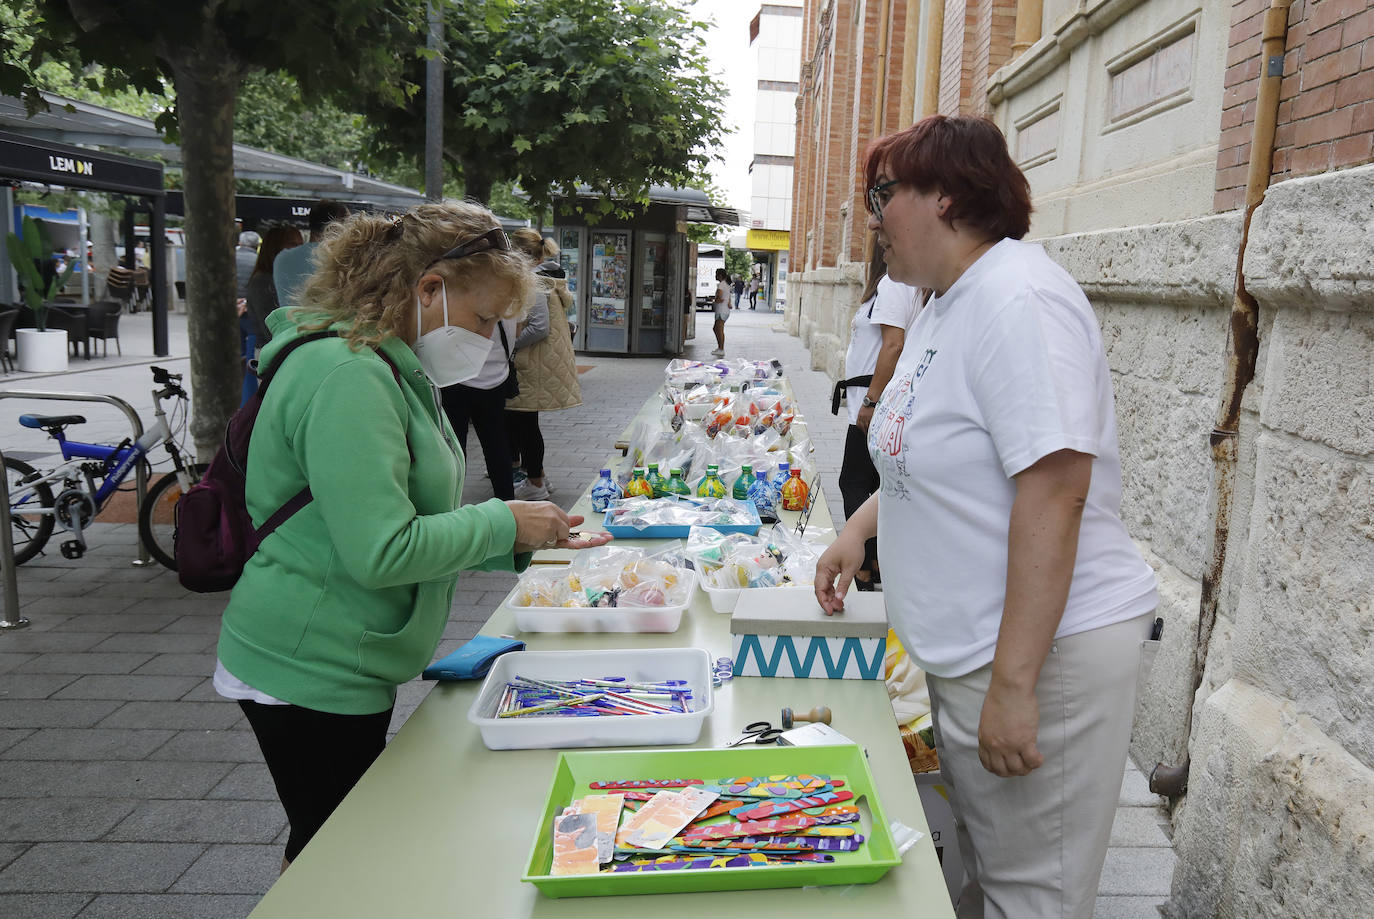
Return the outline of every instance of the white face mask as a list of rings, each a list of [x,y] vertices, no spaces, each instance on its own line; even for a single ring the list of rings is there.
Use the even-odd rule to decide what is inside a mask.
[[[449,325],[446,290],[441,279],[441,293],[443,297],[444,325],[421,335],[421,305],[418,293],[416,300],[417,336],[413,349],[425,373],[434,384],[441,388],[464,382],[473,378],[481,371],[494,340],[466,329]]]

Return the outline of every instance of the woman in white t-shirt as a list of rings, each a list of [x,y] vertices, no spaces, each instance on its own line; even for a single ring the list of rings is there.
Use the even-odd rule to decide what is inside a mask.
[[[1142,641],[1150,635],[1156,580],[1120,521],[1121,476],[1110,374],[1096,316],[1077,284],[1036,245],[1018,241],[1029,231],[1030,189],[995,125],[983,118],[935,116],[875,143],[867,160],[869,227],[877,232],[892,278],[935,291],[907,333],[904,352],[872,418],[867,443],[881,478],[880,491],[855,514],[817,566],[816,598],[835,613],[863,556],[863,538],[877,534],[890,622],[915,661],[927,671],[941,770],[952,793],[963,863],[970,873],[960,915],[1091,917],[1125,763]]]
[[[861,297],[861,304],[852,319],[850,341],[845,360],[845,378],[837,386],[844,385],[849,421],[839,479],[839,485],[846,517],[853,516],[879,487],[879,475],[868,452],[867,436],[873,411],[901,356],[906,332],[919,309],[919,290],[888,278],[882,252],[874,233],[866,285]],[[877,539],[866,540],[864,563],[854,577],[854,586],[860,590],[873,590],[879,578],[877,559]],[[838,392],[833,408],[838,412]]]
[[[713,309],[714,315],[713,331],[717,342],[717,348],[712,351],[712,355],[718,357],[724,357],[725,340],[724,331],[726,321],[729,317],[731,292],[729,274],[723,269],[716,269],[715,276],[717,283]]]

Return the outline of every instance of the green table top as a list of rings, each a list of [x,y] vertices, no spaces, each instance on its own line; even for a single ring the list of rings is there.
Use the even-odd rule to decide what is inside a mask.
[[[695,747],[720,747],[737,738],[745,723],[762,720],[778,723],[783,705],[804,711],[821,704],[833,709],[833,727],[864,747],[887,816],[924,834],[895,868],[873,885],[550,900],[520,880],[558,754],[557,750],[488,751],[467,715],[481,682],[448,683],[435,687],[340,807],[252,913],[253,918],[327,916],[332,919],[416,916],[544,917],[604,919],[607,915],[694,919],[713,914],[758,917],[830,916],[837,911],[876,917],[953,917],[953,912],[885,688],[881,681],[759,678],[737,678],[716,690],[714,712],[708,717]],[[714,613],[704,592],[698,591],[677,632],[669,634],[519,634],[532,651],[700,646],[714,658],[731,655],[730,616]],[[485,624],[483,634],[517,634],[511,610],[502,604]],[[816,501],[811,528],[832,526],[824,501]],[[536,560],[554,562],[568,554],[550,552]],[[573,509],[590,508],[586,492]]]

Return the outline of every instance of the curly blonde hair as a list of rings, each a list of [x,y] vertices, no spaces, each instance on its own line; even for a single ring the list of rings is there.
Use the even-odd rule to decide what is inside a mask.
[[[396,219],[361,212],[331,224],[316,253],[316,269],[304,287],[301,306],[295,311],[303,317],[302,328],[323,328],[341,321],[348,325],[342,334],[355,348],[375,345],[388,336],[404,337],[415,325],[415,285],[428,269],[441,276],[449,288],[460,289],[465,285],[496,284],[506,288],[504,318],[513,318],[523,313],[534,283],[530,260],[516,249],[485,251],[469,256],[435,262],[443,253],[492,229],[498,222],[488,209],[470,201],[419,205]]]

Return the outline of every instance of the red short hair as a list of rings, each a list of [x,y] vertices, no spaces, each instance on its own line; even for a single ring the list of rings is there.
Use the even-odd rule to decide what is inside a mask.
[[[907,183],[924,193],[937,190],[953,199],[943,218],[951,224],[958,219],[996,238],[1020,239],[1028,233],[1032,208],[1028,181],[1010,156],[1004,136],[995,124],[983,117],[951,116],[930,115],[906,130],[877,139],[868,149],[865,170],[867,187],[875,186],[878,170],[886,164],[889,178]]]

